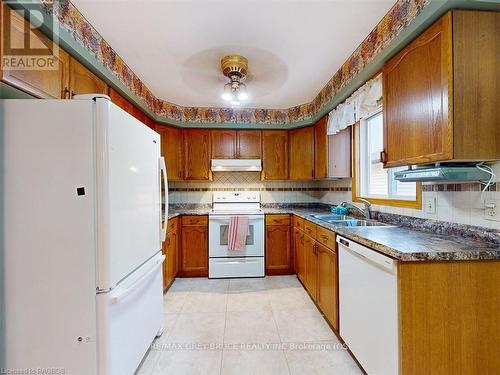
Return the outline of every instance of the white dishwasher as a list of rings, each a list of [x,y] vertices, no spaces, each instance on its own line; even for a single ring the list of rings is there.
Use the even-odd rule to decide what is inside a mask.
[[[399,362],[398,316],[397,273],[397,261],[338,235],[337,240],[339,247],[339,305],[340,335],[368,374],[381,375],[387,375],[398,374]]]

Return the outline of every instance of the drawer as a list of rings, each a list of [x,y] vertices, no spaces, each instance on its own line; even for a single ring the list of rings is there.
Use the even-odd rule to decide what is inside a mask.
[[[286,214],[281,214],[277,215],[266,215],[266,225],[290,225],[290,215]]]
[[[303,231],[308,235],[313,238],[316,238],[316,224],[313,223],[306,220],[303,220]]]
[[[301,217],[294,215],[292,221],[293,219],[293,226],[296,228],[303,230],[304,225],[304,221]]]
[[[202,216],[183,216],[182,219],[182,226],[204,226],[208,225],[208,216],[204,215]]]
[[[317,226],[316,231],[316,237],[317,241],[332,250],[336,250],[336,233],[324,228]]]

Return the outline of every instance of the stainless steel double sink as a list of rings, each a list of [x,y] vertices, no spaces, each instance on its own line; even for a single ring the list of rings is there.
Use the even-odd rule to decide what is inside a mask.
[[[327,214],[323,214],[319,215],[310,215],[312,217],[336,226],[349,227],[390,227],[391,225],[372,220],[359,219],[352,217],[343,215]]]

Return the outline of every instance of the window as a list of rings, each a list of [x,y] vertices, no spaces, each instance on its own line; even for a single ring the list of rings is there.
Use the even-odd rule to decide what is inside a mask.
[[[383,204],[408,207],[420,207],[420,185],[415,183],[395,181],[394,174],[397,171],[407,169],[407,167],[403,167],[384,169],[380,156],[383,149],[383,118],[382,111],[380,110],[374,114],[357,124],[355,133],[357,138],[356,143],[356,170],[355,175],[357,177],[353,191],[354,198],[365,198],[377,204]]]

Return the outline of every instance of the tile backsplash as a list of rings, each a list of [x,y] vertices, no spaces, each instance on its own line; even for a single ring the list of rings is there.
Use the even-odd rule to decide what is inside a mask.
[[[319,202],[329,204],[339,204],[343,201],[352,201],[351,184],[351,179],[324,181],[261,181],[259,172],[216,172],[213,176],[213,181],[194,181],[170,182],[169,187],[169,197],[170,203],[211,203],[213,191],[228,190],[256,190],[261,192],[261,199],[263,203],[300,203]],[[383,212],[458,223],[500,229],[500,222],[484,219],[484,204],[481,198],[481,184],[423,184],[422,203],[431,198],[436,198],[436,213],[428,213],[423,209],[411,209],[395,207],[374,205],[373,209]],[[493,167],[496,175],[496,184],[484,194],[484,199],[500,199],[500,163],[496,163]]]

